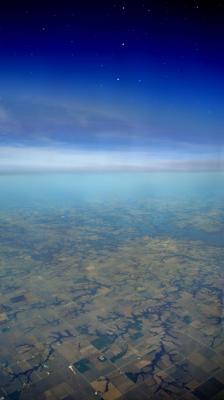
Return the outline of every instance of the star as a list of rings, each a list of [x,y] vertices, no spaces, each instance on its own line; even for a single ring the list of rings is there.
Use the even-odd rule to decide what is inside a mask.
[[[42,31],[45,31],[46,29],[47,28],[43,26],[42,29]]]
[[[120,81],[120,78],[118,77],[115,79],[118,81]]]
[[[125,45],[124,41],[123,43],[122,41],[121,46],[124,47]]]

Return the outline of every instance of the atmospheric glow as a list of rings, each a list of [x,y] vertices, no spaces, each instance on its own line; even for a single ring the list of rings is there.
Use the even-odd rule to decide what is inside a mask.
[[[196,159],[190,159],[187,155],[179,161],[178,154],[172,154],[172,159],[170,152],[166,154],[158,154],[154,152],[138,151],[104,151],[57,148],[47,147],[26,147],[2,146],[0,149],[0,172],[9,171],[29,171],[80,170],[123,170],[127,169],[146,170],[190,170],[195,169],[197,170],[220,169],[224,168],[224,164],[223,160],[217,160],[207,159],[202,157],[200,160]]]
[[[38,6],[41,12],[37,13],[34,5],[29,4],[29,11],[21,5],[15,10],[4,4],[0,19],[4,39],[0,44],[1,61],[0,68],[0,171],[18,169],[121,169],[125,168],[148,169],[223,169],[224,151],[223,120],[224,98],[224,85],[223,70],[224,66],[222,24],[219,11],[211,18],[211,8],[204,3],[198,9],[192,4],[179,3],[176,12],[164,2],[156,2],[151,7],[135,2],[129,2],[121,7],[106,1],[100,9],[93,1],[86,7],[78,2],[65,5],[63,14],[55,3],[52,9],[46,4]],[[18,18],[12,18],[14,11]]]

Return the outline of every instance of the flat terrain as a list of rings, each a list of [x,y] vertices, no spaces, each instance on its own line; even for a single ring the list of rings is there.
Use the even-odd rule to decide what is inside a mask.
[[[98,399],[111,400],[180,399],[207,399],[220,400],[224,398],[223,269],[224,252],[223,243],[223,210],[220,204],[213,205],[187,202],[155,201],[125,205],[118,202],[103,204],[95,202],[87,206],[43,208],[39,207],[4,210],[0,213],[0,287],[1,291],[0,314],[0,399],[79,400]]]

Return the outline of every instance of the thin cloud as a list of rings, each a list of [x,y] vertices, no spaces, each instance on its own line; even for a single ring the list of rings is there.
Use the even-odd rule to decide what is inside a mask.
[[[72,102],[64,102],[54,101],[51,99],[27,98],[15,99],[8,99],[0,109],[0,140],[4,136],[4,132],[7,132],[7,137],[8,143],[26,143],[30,145],[40,144],[48,139],[52,141],[66,143],[81,143],[84,145],[90,142],[108,141],[112,138],[132,136],[134,128],[130,122],[126,119],[111,113],[106,113],[100,110],[80,106]]]
[[[177,171],[182,170],[224,170],[224,159],[190,159],[186,158],[178,159],[177,154],[171,158],[169,154],[160,154],[155,152],[131,151],[103,151],[59,148],[45,147],[26,147],[2,146],[0,149],[0,172],[9,171],[55,171],[60,170],[64,171],[81,170],[153,170],[151,171],[173,170]]]

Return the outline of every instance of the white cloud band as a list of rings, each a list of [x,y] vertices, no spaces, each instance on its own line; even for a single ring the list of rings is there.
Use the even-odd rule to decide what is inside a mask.
[[[61,148],[47,147],[30,147],[0,146],[0,171],[48,171],[63,170],[67,171],[74,170],[123,170],[127,169],[146,170],[215,170],[224,169],[224,160],[207,158],[193,159],[186,156],[178,158],[178,154],[162,153],[139,151],[116,151],[112,150],[104,151]]]

